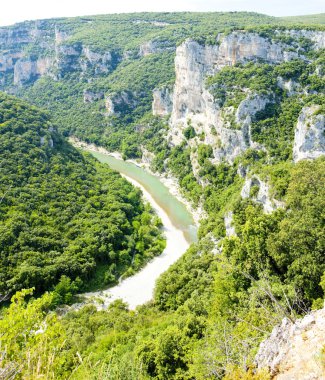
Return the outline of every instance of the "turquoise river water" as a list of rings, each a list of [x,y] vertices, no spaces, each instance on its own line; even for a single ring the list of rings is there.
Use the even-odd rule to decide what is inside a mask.
[[[187,210],[186,206],[173,196],[168,189],[159,179],[159,178],[147,172],[143,169],[132,163],[117,159],[111,156],[96,152],[91,152],[92,155],[97,158],[100,162],[108,164],[113,169],[138,182],[152,197],[156,202],[166,213],[170,219],[171,222],[175,227],[183,232],[186,239],[189,243],[195,242],[197,239],[197,230],[191,213]]]

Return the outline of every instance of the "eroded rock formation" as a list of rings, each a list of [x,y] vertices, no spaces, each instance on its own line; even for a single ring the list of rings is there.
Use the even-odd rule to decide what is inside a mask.
[[[159,89],[155,89],[153,92],[153,100],[152,109],[153,115],[160,116],[165,116],[171,113],[172,109],[172,94],[170,89],[166,87],[166,88]]]
[[[322,364],[324,357],[323,351],[325,343],[325,308],[308,314],[300,320],[297,320],[294,324],[286,318],[282,322],[282,324],[274,328],[269,338],[264,341],[260,346],[258,353],[255,359],[258,368],[266,368],[270,370],[273,380],[321,380],[325,378],[324,368]]]
[[[178,145],[185,140],[183,132],[190,124],[195,130],[196,134],[204,137],[203,143],[212,145],[215,164],[223,160],[232,163],[236,157],[249,148],[255,148],[264,149],[251,140],[250,127],[252,119],[256,113],[263,110],[267,104],[273,101],[272,94],[266,95],[260,95],[248,92],[245,100],[241,102],[237,110],[232,107],[222,108],[215,100],[206,85],[206,78],[216,73],[224,67],[233,65],[239,62],[260,61],[276,64],[297,58],[301,52],[281,42],[275,42],[256,33],[240,32],[233,32],[226,36],[219,34],[215,45],[203,45],[193,40],[187,40],[177,48],[175,62],[176,80],[173,93],[173,101],[168,140],[171,145]],[[305,31],[288,31],[287,33],[298,38],[304,36],[314,42],[314,48],[319,49],[324,46],[325,32]],[[298,85],[292,81],[285,81],[279,77],[279,86],[288,91],[291,96],[299,89]]]
[[[250,198],[256,202],[262,205],[265,213],[270,213],[280,207],[282,207],[285,205],[282,202],[270,197],[270,188],[267,182],[262,181],[258,176],[255,175],[250,178],[246,178],[244,185],[241,191],[241,197],[244,199]]]
[[[318,106],[304,107],[299,117],[295,131],[294,145],[293,150],[293,157],[295,163],[303,159],[314,159],[325,154],[325,116],[323,113],[319,113],[320,107]]]

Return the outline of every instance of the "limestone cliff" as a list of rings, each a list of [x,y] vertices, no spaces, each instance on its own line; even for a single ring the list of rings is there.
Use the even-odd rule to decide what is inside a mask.
[[[31,81],[34,81],[40,77],[48,73],[53,65],[54,61],[51,57],[43,57],[45,58],[40,58],[36,60],[33,60],[29,58],[22,58],[15,63],[14,68],[14,85],[22,85],[27,83]]]
[[[40,77],[46,75],[50,75],[54,78],[60,78],[69,73],[74,72],[87,73],[94,76],[107,74],[114,69],[120,60],[119,54],[113,51],[98,52],[88,46],[81,43],[70,43],[68,33],[58,27],[54,21],[38,21],[19,24],[12,28],[0,28],[0,46],[3,46],[0,53],[0,84],[5,82],[6,78],[13,74],[13,81],[11,84],[15,86],[21,86],[35,81]]]
[[[321,380],[325,378],[324,363],[325,327],[325,308],[311,313],[307,315],[301,320],[297,320],[294,324],[286,318],[283,320],[281,325],[274,328],[269,338],[261,344],[255,360],[258,368],[265,368],[269,369],[274,380]]]
[[[172,109],[172,94],[169,88],[165,87],[167,88],[159,89],[155,89],[153,92],[153,100],[152,109],[153,115],[160,116],[165,116],[171,113]]]
[[[128,91],[124,91],[117,93],[113,93],[106,97],[105,102],[106,113],[105,116],[119,115],[123,114],[133,108],[137,105],[137,100],[138,94]]]
[[[320,107],[318,106],[304,107],[299,117],[295,131],[293,154],[294,161],[297,162],[303,159],[314,159],[325,154],[325,117],[324,113],[320,113]]]
[[[183,131],[190,124],[195,130],[197,135],[205,136],[203,143],[213,146],[214,162],[225,160],[232,163],[236,157],[250,147],[263,149],[251,140],[250,127],[252,119],[256,113],[263,110],[268,103],[272,102],[272,94],[264,95],[248,92],[246,99],[241,102],[237,109],[230,108],[224,109],[216,102],[205,83],[207,77],[213,75],[224,67],[251,61],[261,61],[273,64],[289,61],[298,57],[304,58],[301,49],[294,49],[289,45],[282,42],[276,42],[259,34],[239,31],[233,32],[228,35],[219,35],[214,45],[203,45],[193,40],[187,40],[177,48],[175,62],[176,79],[173,94],[173,104],[168,137],[170,144],[177,145],[184,141]],[[286,31],[286,33],[298,38],[305,35],[313,42],[315,50],[324,47],[325,32],[303,31]],[[298,86],[292,81],[288,83],[279,77],[279,86],[286,87],[293,94]]]
[[[270,187],[267,182],[261,180],[258,176],[255,175],[250,178],[246,178],[244,185],[241,191],[241,196],[243,199],[250,198],[257,203],[261,204],[265,213],[270,213],[278,208],[285,206],[281,201],[271,198],[270,191]]]

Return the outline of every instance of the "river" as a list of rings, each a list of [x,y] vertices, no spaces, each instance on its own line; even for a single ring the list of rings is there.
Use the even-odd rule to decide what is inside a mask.
[[[132,163],[123,161],[102,153],[96,152],[91,152],[100,162],[108,164],[113,169],[117,171],[130,182],[141,189],[145,200],[149,202],[162,221],[164,233],[166,240],[166,247],[163,253],[148,263],[141,271],[134,275],[121,281],[119,285],[101,291],[82,294],[87,298],[96,297],[100,297],[103,303],[98,307],[106,308],[108,304],[117,299],[121,299],[129,305],[130,309],[134,309],[137,306],[146,303],[152,299],[155,283],[158,277],[164,272],[185,253],[191,243],[196,241],[197,237],[197,230],[192,216],[183,203],[179,201],[170,193],[168,189],[158,178]]]

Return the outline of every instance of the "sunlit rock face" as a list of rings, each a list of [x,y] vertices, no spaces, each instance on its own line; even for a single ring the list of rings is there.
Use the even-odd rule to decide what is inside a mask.
[[[236,236],[237,236],[235,228],[233,224],[233,213],[231,210],[224,215],[224,219],[226,234],[227,237]]]
[[[14,85],[22,85],[36,80],[40,77],[48,73],[53,65],[53,59],[49,57],[41,58],[34,60],[27,58],[19,60],[15,63],[14,68]]]
[[[315,159],[325,154],[325,115],[320,112],[320,106],[312,106],[310,107],[305,107],[300,114],[298,120],[295,131],[294,145],[293,150],[293,155],[294,163],[304,159]]]
[[[13,28],[0,28],[0,85],[5,75],[13,74],[12,86],[20,86],[30,84],[45,75],[49,75],[54,79],[62,78],[69,73],[76,72],[93,76],[105,75],[114,69],[121,59],[117,53],[109,51],[103,52],[95,51],[88,46],[86,46],[81,43],[69,43],[69,36],[67,32],[59,29],[55,22],[48,21],[27,22],[15,25]]]
[[[120,115],[126,113],[131,109],[137,106],[138,102],[139,95],[137,93],[129,91],[122,91],[117,93],[113,93],[106,97],[105,100],[106,116]]]
[[[155,89],[153,92],[153,100],[152,109],[153,115],[158,116],[165,116],[171,113],[172,109],[172,94],[170,89],[168,88],[163,88],[161,89]]]
[[[272,102],[272,94],[266,95],[255,94],[248,91],[246,99],[242,101],[237,109],[222,110],[205,84],[207,77],[215,74],[224,67],[233,65],[240,62],[244,63],[250,61],[261,61],[273,64],[289,61],[298,57],[300,53],[282,42],[273,42],[272,40],[255,33],[236,31],[226,36],[218,35],[215,45],[203,45],[193,40],[187,40],[176,49],[175,67],[176,79],[173,94],[172,110],[168,140],[171,145],[179,145],[185,140],[183,132],[190,124],[195,130],[196,134],[201,136],[200,142],[197,138],[197,144],[202,143],[212,145],[215,163],[225,160],[232,163],[236,157],[249,148],[260,148],[252,139],[250,133],[250,126],[255,114],[263,110],[268,103]],[[288,35],[299,37],[305,36],[311,40],[316,50],[324,47],[325,32],[305,31],[287,31]],[[279,86],[287,89],[290,95],[294,95],[296,91],[301,91],[294,82],[285,82],[279,77]],[[234,121],[233,125],[230,125],[226,112]],[[190,145],[195,145],[195,138]]]
[[[177,49],[175,61],[176,80],[174,88],[173,103],[169,136],[170,144],[177,145],[184,141],[183,131],[190,122],[198,135],[204,134],[204,143],[213,146],[214,160],[219,161],[225,159],[231,162],[252,144],[249,128],[251,120],[255,113],[262,110],[269,101],[269,97],[248,93],[246,98],[239,106],[237,110],[232,110],[237,124],[237,128],[231,128],[228,124],[225,116],[211,94],[205,86],[206,77],[214,74],[224,66],[230,64],[232,53],[226,53],[226,44],[211,46],[203,46],[193,40],[188,40]]]
[[[283,60],[290,59],[290,53],[286,54],[280,46],[271,43],[257,35],[244,33],[233,33],[225,37],[219,36],[216,45],[204,46],[193,40],[188,40],[177,48],[175,62],[176,80],[174,89],[173,104],[169,137],[170,143],[176,145],[181,143],[184,139],[182,132],[190,121],[198,134],[204,133],[205,137],[204,142],[213,146],[215,160],[220,162],[223,158],[231,162],[252,144],[250,136],[249,127],[252,116],[257,112],[263,109],[268,102],[267,98],[248,93],[247,99],[234,112],[238,128],[230,128],[221,112],[219,105],[215,103],[213,97],[206,88],[205,83],[207,76],[214,74],[223,67],[234,64],[239,61],[261,58],[276,62]]]
[[[244,199],[250,198],[258,204],[261,204],[265,213],[270,213],[274,211],[279,208],[284,207],[284,203],[278,200],[271,197],[270,192],[270,187],[268,183],[261,180],[258,176],[254,175],[254,176],[246,178],[244,185],[241,191],[241,197]]]
[[[261,369],[264,368],[269,370],[274,380],[287,380],[296,379],[307,380],[311,379],[316,380],[320,380],[324,379],[324,372],[322,368],[321,361],[322,351],[324,346],[325,326],[325,309],[321,309],[310,313],[303,318],[293,323],[287,318],[284,318],[281,325],[275,327],[269,337],[261,343],[260,347],[255,359],[257,367]]]
[[[220,67],[227,65],[233,65],[238,62],[258,59],[272,63],[278,63],[296,58],[298,53],[286,50],[285,46],[280,43],[275,43],[255,33],[233,32],[221,40],[220,42],[217,65]]]
[[[300,29],[302,30],[289,30],[285,31],[285,34],[295,38],[304,38],[308,39],[312,41],[314,45],[314,49],[318,50],[321,49],[325,48],[325,33],[324,31],[320,31],[310,30]]]
[[[148,56],[148,55],[160,53],[169,51],[173,51],[176,49],[175,48],[174,44],[167,40],[158,40],[156,41],[148,41],[141,45],[139,51],[138,55],[141,57]]]

